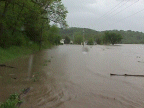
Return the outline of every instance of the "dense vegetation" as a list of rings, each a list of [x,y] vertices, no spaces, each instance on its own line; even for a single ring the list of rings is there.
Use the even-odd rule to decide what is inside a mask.
[[[59,23],[61,27],[63,27],[67,26],[65,19],[66,17],[67,11],[61,1],[62,0],[0,0],[0,47],[4,48],[8,48],[13,45],[15,46],[19,46],[28,45],[32,43],[41,44],[42,42],[45,46],[48,42],[48,44],[58,44],[58,42],[60,39],[60,38],[56,29],[56,26],[50,26],[50,23],[53,22],[56,24],[57,23]]]
[[[108,31],[114,33],[119,34],[121,35],[123,39],[120,42],[120,43],[125,44],[143,44],[144,42],[144,33],[141,32],[128,30],[129,31],[119,30],[121,31],[115,30],[110,30],[112,31]],[[85,28],[84,30],[84,34],[85,42],[87,39],[87,41],[91,39],[89,38],[93,38],[93,40],[97,42],[99,44],[106,44],[108,43],[106,39],[104,38],[105,36],[105,32],[108,32],[106,31],[97,31]],[[60,34],[62,38],[66,36],[69,36],[71,40],[76,40],[74,39],[78,37],[76,36],[82,37],[83,35],[83,28],[79,28],[74,27],[67,29],[60,29]]]
[[[107,42],[112,44],[113,45],[117,43],[121,42],[122,38],[122,36],[121,35],[116,33],[110,32],[107,31],[106,33],[105,31],[105,35],[103,39],[105,39]]]
[[[89,38],[87,44],[90,45],[94,45],[94,41],[93,38]]]
[[[60,29],[60,34],[63,39],[65,36],[69,36],[70,38],[70,39],[74,40],[74,38],[78,36],[82,36],[83,38],[83,28],[79,28],[73,27],[72,28],[64,29]],[[85,37],[86,41],[87,39],[93,37],[98,34],[100,33],[97,31],[86,28],[84,30]]]
[[[65,44],[69,44],[70,42],[70,38],[67,36],[66,35],[64,42]]]
[[[62,3],[61,0],[0,0],[0,63],[2,63],[15,58],[18,56],[20,56],[34,52],[41,49],[42,48],[49,48],[50,46],[59,44],[60,42],[61,37],[59,36],[59,32],[58,25],[62,28],[66,28],[67,24],[65,20],[66,16],[67,12],[68,13],[66,9]]]
[[[74,39],[74,43],[77,44],[81,44],[83,41],[83,36],[81,35],[75,35]]]
[[[2,103],[0,104],[0,108],[18,108],[18,104],[22,103],[22,100],[20,100],[19,95],[18,93],[13,93],[15,94],[10,95],[9,99],[4,103]]]

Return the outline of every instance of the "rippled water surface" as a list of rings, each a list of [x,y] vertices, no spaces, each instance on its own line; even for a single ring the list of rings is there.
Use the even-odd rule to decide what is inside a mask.
[[[34,55],[33,59],[32,72],[40,71],[45,73],[45,77],[41,78],[43,82],[38,86],[36,91],[34,90],[30,91],[26,97],[26,102],[20,107],[39,108],[140,108],[144,107],[144,77],[138,77],[110,76],[110,73],[119,74],[133,74],[144,75],[144,45],[126,45],[104,46],[97,45],[95,46],[85,46],[85,47],[78,45],[62,45],[51,49],[42,51]],[[30,63],[26,63],[28,64],[23,66],[25,66],[25,70],[30,70],[26,66]],[[46,60],[51,60],[47,63]],[[45,66],[41,66],[42,63]]]

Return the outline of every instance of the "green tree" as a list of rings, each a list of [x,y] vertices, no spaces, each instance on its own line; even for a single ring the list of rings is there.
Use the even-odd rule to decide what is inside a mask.
[[[67,24],[65,20],[68,12],[62,3],[61,0],[55,0],[50,4],[51,5],[47,7],[46,10],[48,14],[47,16],[49,20],[55,23],[55,24],[58,23],[61,27],[62,28],[67,28],[68,25]]]
[[[42,40],[47,40],[52,44],[56,44],[57,46],[60,42],[61,37],[59,35],[59,30],[57,26],[56,25],[52,25],[49,30],[46,31],[45,29],[45,34],[44,32],[43,37],[44,39]]]
[[[103,44],[108,44],[109,42],[108,37],[104,35],[103,36],[102,38]]]
[[[67,36],[66,35],[64,42],[65,44],[69,44],[70,42],[70,38]]]
[[[89,38],[88,41],[87,45],[93,45],[94,43],[94,39],[93,38]]]
[[[58,35],[55,37],[55,44],[58,45],[60,44],[61,37]]]
[[[4,47],[2,48],[8,47],[12,45],[16,45],[18,46],[24,44],[23,40],[24,42],[25,40],[29,41],[30,40],[36,43],[41,43],[43,36],[42,38],[43,34],[45,39],[46,33],[45,35],[46,31],[49,31],[50,27],[50,22],[53,22],[61,25],[61,27],[65,28],[67,25],[66,20],[65,22],[66,16],[67,12],[68,13],[66,9],[62,3],[61,0],[0,0],[0,43],[0,47]],[[60,38],[61,37],[57,36],[53,38],[52,37],[51,43],[58,43],[58,41]]]
[[[97,44],[101,44],[102,41],[101,38],[96,38],[96,40]]]
[[[105,32],[105,36],[104,39],[109,42],[113,45],[121,41],[122,40],[122,36],[119,34],[111,32]]]
[[[79,44],[81,44],[83,41],[83,36],[81,35],[76,35],[74,39],[74,43]]]
[[[98,44],[102,44],[102,40],[103,34],[101,33],[98,34],[94,36],[94,41]]]

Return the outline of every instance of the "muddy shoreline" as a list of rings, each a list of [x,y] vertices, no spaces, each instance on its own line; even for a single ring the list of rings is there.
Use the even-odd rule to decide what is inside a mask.
[[[31,66],[31,71],[29,68],[30,63],[31,55],[28,57],[22,57],[10,62],[3,64],[0,65],[0,102],[4,102],[8,99],[11,94],[17,93],[21,94],[20,96],[24,102],[19,106],[21,107],[26,106],[24,105],[28,106],[28,108],[32,106],[30,105],[31,106],[26,105],[28,104],[28,101],[26,100],[33,99],[34,101],[34,98],[30,97],[30,94],[33,92],[37,92],[41,90],[39,88],[45,89],[46,88],[43,83],[44,82],[43,79],[46,79],[45,74],[42,70],[44,64],[44,60],[39,61],[39,64],[37,64],[33,63]],[[24,89],[27,89],[23,94],[22,93]],[[36,62],[35,59],[34,60],[33,58],[34,62]],[[37,52],[38,56],[40,56]],[[34,53],[33,56],[35,55]]]

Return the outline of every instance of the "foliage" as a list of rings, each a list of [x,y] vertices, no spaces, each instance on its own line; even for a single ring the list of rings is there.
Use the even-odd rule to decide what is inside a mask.
[[[64,42],[65,44],[69,44],[70,42],[70,38],[67,36],[66,35]]]
[[[51,6],[47,7],[46,11],[47,11],[48,14],[49,12],[48,16],[49,20],[55,23],[59,23],[62,29],[63,28],[67,28],[68,25],[67,24],[65,20],[66,19],[66,15],[68,12],[62,3],[61,0],[55,0],[49,5]]]
[[[30,43],[32,44],[28,43],[30,45],[20,47],[16,46],[12,46],[6,49],[0,47],[0,64],[5,62],[8,61],[12,60],[18,57],[22,56],[35,52],[39,50],[39,45],[35,43]]]
[[[113,45],[121,41],[122,40],[122,36],[119,34],[118,34],[111,32],[105,32],[105,34],[104,39],[111,43]]]
[[[83,36],[81,35],[76,35],[74,39],[74,43],[77,44],[81,44],[83,41]]]
[[[102,36],[103,38],[103,33],[100,33],[94,36],[94,41],[98,44],[103,44],[103,40]]]
[[[120,43],[125,44],[143,44],[144,42],[144,33],[142,32],[127,30],[128,31],[120,30],[109,30],[109,32],[114,32],[112,33],[120,34],[123,38]],[[85,40],[88,40],[89,38],[93,38],[95,42],[96,41],[99,44],[107,44],[109,43],[104,37],[106,31],[96,31],[91,29],[85,28],[85,31],[84,36]],[[78,35],[83,35],[83,28],[79,28],[73,27],[72,28],[64,29],[60,29],[60,34],[63,39],[65,36],[69,36],[71,40],[72,39],[73,39],[78,32]]]
[[[88,41],[87,45],[93,45],[94,43],[94,39],[93,38],[89,38]]]
[[[72,28],[64,29],[60,29],[60,34],[63,39],[65,36],[69,36],[71,40],[73,40],[75,36],[76,37],[78,35],[79,35],[83,36],[83,28],[79,28],[73,27]],[[84,35],[86,41],[87,39],[95,37],[99,32],[96,31],[91,29],[85,28],[84,31]]]
[[[46,32],[43,36],[47,38],[43,39],[43,40],[47,40],[46,39],[52,44],[56,44],[56,45],[60,44],[61,37],[59,35],[59,30],[57,26],[56,25],[52,25],[54,26],[51,26],[49,30],[47,31]]]
[[[99,38],[96,38],[96,40],[97,44],[101,44],[102,42],[103,41]]]
[[[22,102],[19,98],[19,94],[17,93],[10,95],[9,99],[4,103],[2,103],[0,104],[0,108],[17,108],[17,104]]]
[[[46,38],[48,34],[49,29],[52,27],[53,30],[53,26],[50,26],[50,23],[53,22],[56,24],[60,24],[62,26],[60,27],[66,28],[67,26],[67,24],[65,20],[66,18],[66,14],[68,13],[66,9],[62,3],[61,0],[4,0],[0,2],[0,47],[5,48],[7,48],[11,46],[11,45],[20,46],[25,45],[28,43],[26,42],[32,41],[38,44],[41,44],[43,36],[44,34],[44,38],[47,41],[43,41],[44,44],[49,43],[55,44],[59,44],[60,36],[55,36],[55,33],[51,35],[56,37],[53,38],[52,36],[52,39],[46,39]]]

